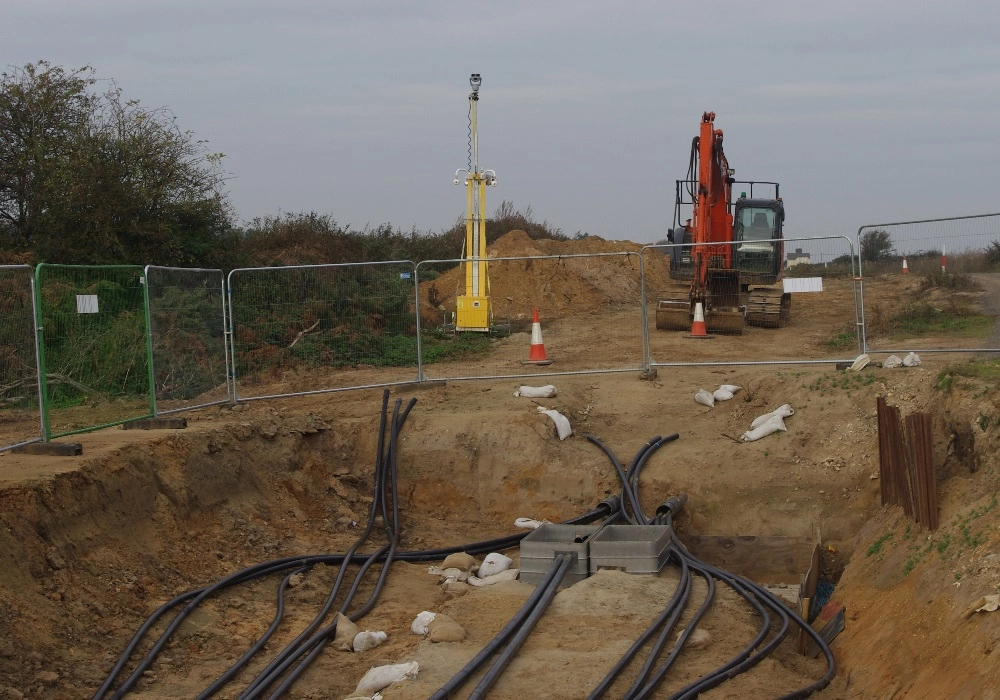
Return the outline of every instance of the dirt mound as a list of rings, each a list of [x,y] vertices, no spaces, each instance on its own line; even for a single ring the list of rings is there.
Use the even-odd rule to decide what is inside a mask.
[[[641,297],[639,252],[642,246],[628,241],[608,241],[592,235],[579,240],[561,241],[548,239],[532,240],[523,230],[513,230],[496,241],[488,250],[490,258],[504,258],[534,256],[560,256],[549,260],[512,260],[492,262],[489,267],[490,294],[495,316],[516,319],[530,318],[532,309],[537,308],[545,319],[556,319],[572,313],[589,312],[625,305],[638,305]],[[456,297],[463,293],[464,271],[460,266],[443,273],[434,280],[421,285],[421,318],[439,321],[441,312],[454,310]],[[668,258],[657,254],[648,254],[645,260],[650,289],[662,288],[667,277]]]

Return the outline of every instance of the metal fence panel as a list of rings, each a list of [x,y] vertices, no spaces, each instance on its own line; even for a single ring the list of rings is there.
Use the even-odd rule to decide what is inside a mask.
[[[922,352],[1000,352],[1000,331],[997,326],[997,317],[1000,312],[1000,213],[982,215],[867,225],[858,230],[857,239],[863,266],[863,313],[866,351],[891,353]]]
[[[234,399],[245,400],[316,393],[411,382],[418,380],[418,333],[415,296],[416,281],[415,266],[411,261],[388,261],[384,262],[235,269],[228,277]]]
[[[853,359],[860,350],[860,314],[853,245],[848,237],[830,236],[747,242],[717,243],[704,246],[675,244],[645,246],[642,250],[644,305],[644,342],[646,366],[781,364],[828,363]],[[740,275],[723,271],[712,283],[722,292],[708,300],[716,307],[706,317],[709,339],[689,339],[693,319],[690,298],[691,281],[701,247],[718,260],[730,259]],[[791,291],[810,286],[804,278],[821,278],[822,292]]]
[[[463,259],[422,261],[418,266],[421,326],[421,362],[424,378],[436,379],[507,378],[641,370],[642,362],[641,266],[637,250],[559,255],[490,257],[488,272],[493,322],[490,332],[455,332],[453,319],[458,299],[464,292]],[[538,309],[544,350],[549,364],[529,364],[533,310]]]
[[[74,266],[41,264],[36,267],[37,317],[40,321],[39,352],[43,390],[43,431],[46,439],[97,429],[152,415],[151,369],[148,336],[146,287],[143,269],[138,266]]]
[[[26,265],[0,266],[0,451],[41,440],[39,379],[34,307],[34,279],[32,267]]]
[[[149,328],[153,362],[154,414],[160,415],[227,402],[230,398],[228,379],[228,353],[226,345],[225,278],[222,270],[147,266],[146,274],[149,302]]]

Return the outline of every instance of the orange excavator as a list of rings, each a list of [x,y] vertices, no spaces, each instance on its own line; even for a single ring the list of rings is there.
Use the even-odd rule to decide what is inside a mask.
[[[670,250],[670,276],[672,288],[664,291],[656,309],[656,328],[663,330],[690,330],[697,303],[701,303],[707,331],[741,335],[745,324],[768,327],[783,327],[789,319],[791,297],[781,286],[784,253],[783,226],[785,214],[778,183],[762,181],[736,181],[723,150],[723,131],[714,127],[715,112],[705,112],[702,117],[699,136],[693,139],[687,179],[676,181],[674,227],[668,231],[668,241],[675,244]],[[681,207],[692,206],[692,216],[681,225]],[[773,198],[755,198],[754,187],[773,193]],[[734,202],[732,195],[734,184],[747,187]]]

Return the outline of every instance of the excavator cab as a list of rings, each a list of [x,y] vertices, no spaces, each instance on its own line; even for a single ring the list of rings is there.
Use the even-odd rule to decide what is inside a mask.
[[[734,203],[733,238],[735,243],[734,266],[740,272],[741,284],[746,285],[772,285],[780,280],[784,253],[783,231],[784,211],[782,199],[749,199],[741,197]]]

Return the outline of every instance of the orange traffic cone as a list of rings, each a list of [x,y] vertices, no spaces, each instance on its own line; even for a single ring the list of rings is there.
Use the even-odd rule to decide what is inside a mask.
[[[532,329],[529,353],[529,359],[521,364],[546,365],[550,364],[554,361],[547,359],[542,337],[538,310],[534,308],[533,312]]]
[[[902,264],[902,274],[908,274],[909,270],[908,269],[908,265],[906,257],[904,256]]]
[[[707,334],[705,322],[702,302],[696,302],[695,311],[691,330],[690,334],[684,337],[699,339],[705,339],[713,337]]]

